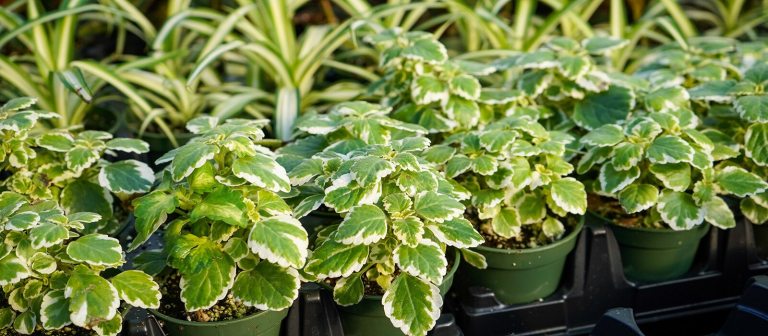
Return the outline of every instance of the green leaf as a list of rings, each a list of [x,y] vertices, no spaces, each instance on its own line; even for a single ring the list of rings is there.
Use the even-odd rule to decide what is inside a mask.
[[[4,286],[17,283],[22,280],[30,276],[29,271],[26,266],[25,263],[14,254],[8,254],[0,260],[0,286]]]
[[[613,168],[617,170],[624,171],[637,166],[643,157],[644,151],[643,145],[634,143],[624,142],[617,145],[614,149],[614,155],[610,162]]]
[[[186,127],[191,133],[195,134],[199,134],[207,132],[212,130],[218,125],[220,121],[218,117],[208,116],[203,115],[195,118],[187,122]]]
[[[125,138],[117,138],[109,140],[105,143],[108,149],[120,151],[130,153],[141,154],[149,152],[149,145],[145,142],[141,140],[137,139]]]
[[[135,227],[137,234],[131,243],[128,249],[130,251],[135,249],[147,240],[167,219],[167,215],[175,211],[178,205],[178,201],[175,195],[166,193],[158,190],[150,193],[133,201],[135,221]]]
[[[54,272],[57,268],[57,264],[55,259],[51,256],[45,253],[37,252],[29,259],[28,263],[31,269],[36,272],[42,274],[50,274]]]
[[[44,328],[48,330],[55,329],[60,329],[72,323],[70,319],[70,310],[69,312],[70,301],[65,296],[63,290],[51,290],[43,298],[40,309],[41,319],[41,323]]]
[[[365,245],[347,245],[336,242],[331,239],[329,239],[324,242],[313,252],[306,265],[303,271],[321,278],[329,278],[346,277],[355,272],[359,271],[365,264],[368,259],[369,246]]]
[[[539,193],[526,193],[521,196],[516,205],[517,210],[522,224],[533,224],[541,222],[546,215],[546,207],[545,200],[541,197]]]
[[[69,237],[69,231],[64,227],[57,224],[45,223],[31,229],[29,235],[33,249],[38,249],[50,247],[60,243]]]
[[[122,315],[116,314],[111,320],[100,321],[93,326],[93,330],[99,335],[110,336],[117,336],[122,329]]]
[[[145,163],[134,160],[125,160],[103,166],[98,175],[99,184],[114,193],[119,193],[130,194],[146,192],[150,190],[155,180],[154,174],[151,168]]]
[[[723,103],[728,102],[732,99],[731,90],[735,84],[735,82],[731,80],[717,80],[715,81],[705,82],[688,90],[691,99],[696,100],[703,100]]]
[[[220,150],[217,146],[202,142],[192,141],[177,149],[174,158],[169,167],[174,181],[180,181],[191,174],[196,169],[200,167],[208,161],[213,159],[215,154]]]
[[[605,36],[595,36],[582,41],[582,46],[585,50],[591,54],[604,54],[613,51],[626,45],[630,42],[629,41],[613,37]]]
[[[300,286],[300,281],[298,272],[292,268],[285,268],[266,262],[260,262],[253,269],[239,273],[232,288],[232,293],[235,299],[244,303],[245,305],[255,307],[260,310],[273,310],[277,311],[290,307],[298,295],[298,290]]]
[[[756,84],[768,84],[768,64],[764,60],[760,60],[746,71],[744,75],[744,79],[752,82]]]
[[[757,123],[751,125],[747,130],[744,139],[745,155],[753,160],[757,164],[761,166],[768,166],[768,146],[764,145],[768,142],[768,123]]]
[[[198,257],[215,262],[211,262],[205,267],[198,267],[197,272],[187,273],[182,273],[182,278],[180,282],[181,292],[181,299],[185,305],[186,311],[193,311],[209,308],[225,297],[232,286],[234,281],[236,269],[234,261],[231,257],[221,250],[217,248],[208,248],[201,251],[202,255]]]
[[[425,335],[435,325],[436,321],[439,316],[443,301],[438,288],[433,284],[407,274],[400,274],[392,283],[382,298],[385,313],[395,327],[400,329],[404,333],[408,335]]]
[[[264,154],[256,153],[252,156],[239,158],[232,164],[232,170],[235,176],[242,178],[255,185],[274,192],[289,192],[291,188],[289,179],[285,169],[281,166],[272,158]]]
[[[400,55],[405,58],[418,61],[422,61],[433,64],[439,64],[445,62],[447,59],[447,51],[444,45],[436,40],[429,38],[423,38],[415,41],[407,47],[403,48]]]
[[[760,193],[768,189],[768,184],[757,175],[739,167],[733,166],[729,166],[717,172],[715,179],[716,185],[721,189],[740,198]]]
[[[431,75],[424,75],[418,77],[412,82],[411,91],[412,98],[416,104],[425,105],[436,102],[443,104],[447,103],[449,98],[448,85],[438,78]]]
[[[404,212],[410,209],[412,205],[412,201],[406,194],[402,193],[391,193],[384,198],[383,203],[384,207],[386,211],[393,214],[400,213]]]
[[[0,328],[8,328],[12,323],[15,317],[15,314],[11,308],[0,308]]]
[[[469,221],[463,218],[455,218],[439,224],[434,223],[426,226],[438,239],[442,243],[459,248],[466,248],[475,247],[484,242],[483,237],[477,232]]]
[[[288,174],[291,185],[303,185],[305,184],[314,177],[323,174],[323,165],[322,160],[318,159],[305,159],[291,170]]]
[[[37,317],[35,313],[31,309],[23,312],[17,316],[13,323],[13,327],[18,333],[25,334],[31,334],[35,331],[35,327],[37,324]]]
[[[345,174],[334,180],[332,186],[325,189],[324,204],[330,208],[335,209],[337,213],[342,213],[348,211],[353,207],[362,204],[371,204],[376,203],[381,195],[381,184],[377,183],[364,187],[358,185],[353,179],[352,174]]]
[[[704,211],[698,207],[695,201],[691,195],[683,192],[664,190],[658,199],[657,208],[664,222],[670,226],[673,230],[689,230],[695,226],[701,224],[704,219]]]
[[[586,145],[602,147],[613,146],[624,140],[624,135],[623,130],[619,125],[611,124],[599,127],[591,131],[581,138],[580,142]]]
[[[753,198],[746,198],[741,200],[740,205],[740,209],[743,215],[751,222],[755,224],[764,224],[768,219],[768,209],[756,203]]]
[[[580,126],[588,130],[594,129],[607,124],[613,124],[625,120],[628,116],[630,111],[634,105],[634,96],[630,90],[619,86],[611,86],[607,91],[589,95],[582,100],[577,102],[575,106],[573,118],[574,122]]]
[[[49,150],[57,152],[66,152],[72,149],[74,145],[74,139],[71,134],[63,132],[53,132],[41,135],[36,141],[37,145]]]
[[[587,206],[586,193],[583,184],[574,178],[569,177],[551,182],[551,196],[554,201],[559,207],[568,212],[574,214],[584,214]]]
[[[737,98],[734,102],[734,107],[741,117],[743,119],[749,122],[755,122],[764,123],[768,122],[768,95],[756,95],[752,96],[744,96]]]
[[[671,164],[654,164],[650,165],[649,169],[654,175],[657,178],[661,181],[666,188],[676,191],[685,191],[689,186],[691,182],[691,169],[689,164],[683,163],[673,163]]]
[[[589,59],[584,57],[578,56],[562,56],[559,58],[558,67],[559,71],[566,77],[570,79],[574,79],[578,78],[582,76],[590,70],[590,64]]]
[[[736,226],[734,215],[724,200],[720,197],[714,197],[702,204],[702,209],[704,213],[704,219],[708,222],[717,227],[723,229],[729,229]]]
[[[112,197],[104,188],[97,184],[91,182],[85,179],[79,179],[70,183],[61,191],[60,200],[61,205],[68,213],[87,212],[92,212],[101,215],[103,222],[113,217]]]
[[[368,185],[372,183],[380,181],[384,177],[392,173],[395,169],[394,164],[382,158],[373,156],[366,156],[355,161],[350,170],[351,173],[355,174],[355,180],[361,185]]]
[[[150,309],[155,309],[159,308],[161,295],[158,285],[151,276],[141,271],[133,270],[127,270],[111,278],[110,281],[117,291],[120,298],[124,301],[132,306]]]
[[[414,209],[417,215],[430,221],[441,222],[452,219],[461,215],[464,213],[464,205],[454,198],[450,196],[431,191],[426,191],[416,195],[414,202]]]
[[[686,141],[679,137],[675,136],[666,135],[656,138],[646,151],[646,156],[651,163],[665,164],[666,163],[691,162],[693,160],[694,150]]]
[[[485,256],[477,252],[467,249],[461,249],[461,253],[464,260],[468,263],[474,267],[479,269],[483,269],[487,268],[487,262]]]
[[[394,251],[394,261],[402,271],[409,274],[431,282],[437,284],[441,284],[447,271],[447,262],[443,252],[437,244],[429,240],[422,239],[415,247],[404,245],[399,245]]]
[[[307,255],[308,237],[306,232],[299,221],[292,217],[285,215],[280,215],[269,218],[256,222],[250,232],[248,241],[248,245],[252,251],[260,257],[283,267],[289,267],[300,268],[304,265]]]
[[[453,120],[457,121],[460,125],[471,126],[476,125],[480,117],[480,112],[479,105],[474,101],[455,96],[450,96],[444,110],[447,116]]]
[[[343,244],[368,245],[384,238],[387,233],[387,219],[385,214],[379,207],[372,205],[361,205],[351,209],[340,225],[336,233],[336,241]]]
[[[427,161],[438,164],[443,164],[453,157],[453,156],[456,151],[456,149],[447,145],[435,145],[425,150],[422,155]]]
[[[471,166],[473,171],[481,175],[492,175],[497,171],[498,167],[498,163],[495,157],[488,155],[481,155],[474,158]]]
[[[124,262],[121,246],[118,240],[102,234],[90,234],[81,237],[76,240],[69,243],[66,250],[68,256],[74,260],[87,263],[91,265],[100,266],[121,266]]]
[[[492,218],[491,223],[494,232],[500,236],[506,238],[510,238],[516,236],[520,233],[522,227],[522,223],[517,209],[509,207],[505,207],[500,209]]]
[[[624,171],[616,170],[612,164],[605,164],[600,168],[599,179],[600,189],[604,192],[611,194],[614,194],[622,190],[640,177],[640,169],[636,166]]]
[[[23,211],[25,212],[20,212],[8,217],[7,223],[5,225],[5,230],[17,231],[21,231],[29,229],[35,226],[39,223],[40,217],[39,215],[33,212],[29,211]]]
[[[507,130],[490,130],[483,132],[480,136],[480,144],[489,151],[494,152],[500,152],[509,147],[516,138],[515,132],[511,132]]]
[[[479,81],[474,77],[466,74],[462,74],[455,77],[451,79],[450,86],[451,93],[468,100],[477,100],[480,96],[481,89],[481,85]]]
[[[449,178],[453,178],[460,175],[470,169],[472,162],[470,158],[462,154],[460,154],[453,157],[447,161],[445,171]]]
[[[629,214],[640,212],[648,209],[655,205],[658,198],[658,190],[653,185],[645,184],[631,184],[617,194],[620,203],[626,212]]]
[[[207,195],[202,202],[198,203],[193,210],[189,213],[191,221],[196,221],[202,218],[208,218],[214,220],[219,220],[234,226],[245,227],[248,221],[246,214],[246,206],[243,200],[243,195],[237,191],[233,189],[222,187]]]
[[[38,98],[30,97],[19,97],[8,100],[5,104],[0,107],[0,112],[13,112],[22,110],[30,107],[37,103]]]
[[[663,87],[655,90],[647,94],[645,98],[645,104],[649,111],[658,112],[662,112],[673,111],[682,108],[687,108],[689,105],[689,95],[685,88],[679,87]]]
[[[77,145],[74,147],[65,154],[65,158],[68,168],[77,173],[78,173],[94,164],[100,158],[100,154],[97,150],[79,145]]]
[[[362,273],[353,273],[351,276],[339,279],[336,283],[333,290],[333,297],[337,304],[344,306],[348,306],[356,304],[360,302],[364,295],[364,284],[362,280]]]
[[[92,321],[112,319],[115,315],[120,301],[117,291],[110,282],[83,266],[77,266],[68,279],[64,292],[64,296],[70,300],[69,310],[70,312],[70,319],[76,326],[87,327]]]
[[[560,221],[553,217],[547,217],[542,224],[542,232],[545,236],[555,238],[560,238],[565,231],[565,227]]]
[[[395,236],[404,244],[410,246],[416,246],[422,238],[424,233],[424,225],[417,217],[411,216],[399,219],[394,219],[392,222],[392,229]]]

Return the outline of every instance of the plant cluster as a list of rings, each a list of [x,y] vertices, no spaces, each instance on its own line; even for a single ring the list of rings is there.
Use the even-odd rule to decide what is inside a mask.
[[[137,235],[131,243],[130,249],[137,248],[162,226],[166,226],[163,237],[166,247],[149,260],[161,260],[153,274],[167,266],[180,276],[180,299],[187,311],[192,312],[210,308],[230,293],[243,304],[263,310],[281,310],[289,307],[297,296],[300,280],[297,270],[304,266],[307,255],[307,233],[292,215],[292,210],[277,193],[290,191],[288,175],[276,161],[272,152],[258,143],[263,138],[263,121],[233,119],[222,123],[216,117],[199,117],[187,123],[187,128],[197,136],[186,144],[165,154],[156,163],[170,163],[162,172],[158,186],[151,192],[133,201],[135,209]]]
[[[426,131],[419,126],[406,124],[386,117],[389,108],[363,102],[340,103],[329,115],[308,117],[297,128],[312,134],[322,134],[327,144],[322,150],[305,159],[290,170],[289,174],[292,184],[311,187],[317,194],[301,194],[301,203],[311,203],[313,209],[323,205],[344,218],[339,224],[328,226],[318,233],[314,248],[304,269],[309,278],[333,283],[334,300],[341,305],[352,305],[361,301],[366,293],[366,281],[382,289],[384,310],[393,324],[407,334],[424,334],[433,327],[442,306],[441,285],[448,269],[447,246],[459,248],[465,259],[479,266],[484,264],[483,257],[467,249],[482,244],[482,238],[463,215],[465,209],[461,201],[469,197],[469,193],[456,183],[444,177],[433,164],[419,157],[419,153],[430,147],[430,141],[422,136]],[[384,125],[384,129],[370,129],[366,125],[375,125]],[[389,127],[401,132],[386,136]]]
[[[0,134],[4,139],[2,168],[5,174],[10,174],[4,184],[8,190],[0,193],[0,221],[2,242],[0,252],[0,284],[5,294],[4,306],[0,310],[0,327],[12,329],[21,334],[30,334],[41,329],[52,330],[71,325],[92,330],[101,335],[117,335],[122,328],[121,301],[132,306],[147,308],[158,308],[160,298],[159,286],[144,272],[133,270],[120,272],[116,270],[125,263],[122,249],[119,241],[106,235],[92,232],[98,231],[101,214],[70,208],[65,196],[58,197],[60,182],[79,176],[93,165],[108,146],[102,141],[86,135],[76,140],[67,133],[48,133],[41,135],[31,132],[38,121],[53,114],[28,110],[36,101],[28,98],[17,98],[0,107]],[[102,163],[98,180],[105,180],[103,188],[96,184],[98,194],[104,194],[107,189],[120,193],[137,191],[119,188],[133,185],[142,174],[134,172],[133,166],[123,167],[118,163]],[[41,152],[39,147],[55,147],[66,159],[44,161],[50,153]],[[122,149],[136,142],[129,141],[120,145],[112,143],[111,148]]]

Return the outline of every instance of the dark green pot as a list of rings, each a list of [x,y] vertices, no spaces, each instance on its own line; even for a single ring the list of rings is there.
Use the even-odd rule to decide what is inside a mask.
[[[557,242],[537,248],[525,249],[504,249],[482,246],[472,249],[485,256],[488,265],[487,269],[478,269],[467,266],[464,272],[468,285],[486,287],[493,291],[497,299],[506,304],[517,304],[531,302],[550,295],[558,288],[568,254],[574,249],[579,235],[583,227],[584,221],[583,216],[570,233]]]
[[[182,320],[165,315],[156,310],[150,310],[153,314],[164,323],[164,329],[168,336],[280,336],[281,321],[288,315],[288,308],[281,311],[262,311],[250,316],[243,318],[234,320],[213,322],[198,322]]]
[[[752,223],[753,235],[755,241],[755,245],[757,256],[764,260],[768,258],[768,224],[758,225]]]
[[[632,282],[658,282],[677,278],[686,273],[691,267],[701,239],[709,231],[710,225],[706,223],[703,225],[699,225],[690,230],[682,231],[677,231],[670,229],[632,228],[612,224],[610,226],[619,245],[625,276]]]
[[[385,314],[381,300],[383,296],[372,296],[366,295],[360,303],[350,306],[338,306],[339,313],[342,323],[345,336],[405,335],[399,329],[393,326],[389,319]],[[438,286],[441,294],[444,297],[452,285],[453,279],[460,262],[459,252],[456,252],[453,266],[446,275],[441,285]]]

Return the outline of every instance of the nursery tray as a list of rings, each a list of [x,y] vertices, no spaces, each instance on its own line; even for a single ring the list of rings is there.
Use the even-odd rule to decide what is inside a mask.
[[[679,279],[649,284],[630,282],[624,276],[618,244],[610,228],[594,216],[588,216],[586,229],[582,232],[575,249],[568,258],[559,290],[550,296],[531,303],[514,305],[500,303],[489,289],[478,287],[456,288],[446,304],[457,319],[459,325],[466,335],[537,335],[566,334],[573,335],[589,333],[603,314],[610,309],[618,307],[632,307],[639,326],[649,335],[674,333],[674,328],[686,328],[682,332],[687,335],[710,333],[719,329],[738,300],[749,278],[756,275],[768,274],[768,263],[756,256],[751,224],[744,221],[728,232],[713,227],[702,240],[692,269]]]

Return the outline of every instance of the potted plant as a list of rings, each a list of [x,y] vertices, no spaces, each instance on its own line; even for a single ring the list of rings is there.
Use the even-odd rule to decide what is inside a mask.
[[[768,176],[766,169],[768,165],[768,154],[765,150],[765,144],[768,137],[768,114],[763,107],[768,103],[768,96],[765,92],[765,88],[768,84],[768,64],[764,61],[758,61],[746,68],[740,80],[733,79],[714,81],[703,83],[691,89],[691,98],[709,105],[724,104],[731,112],[727,114],[716,114],[718,126],[724,132],[719,132],[718,138],[728,142],[729,148],[739,149],[741,143],[744,149],[744,156],[741,161],[743,168],[757,174],[764,179]],[[740,211],[753,225],[758,252],[764,259],[768,254],[768,229],[763,225],[768,219],[768,193],[763,191],[743,196],[740,203]]]
[[[111,134],[103,131],[75,131],[58,129],[42,132],[33,129],[39,119],[55,117],[54,113],[40,113],[29,109],[38,100],[30,98],[16,98],[0,109],[0,118],[5,126],[0,126],[9,140],[5,153],[8,157],[8,168],[15,173],[2,182],[7,189],[22,193],[34,199],[53,199],[68,212],[96,212],[102,219],[85,228],[86,232],[116,233],[127,224],[129,217],[127,205],[133,197],[149,190],[155,178],[153,171],[144,163],[133,159],[106,161],[106,153],[114,157],[121,153],[141,154],[148,151],[148,145],[140,140],[125,138],[113,138]]]
[[[297,269],[303,267],[307,256],[307,234],[278,193],[289,191],[291,187],[286,172],[274,159],[272,152],[259,144],[263,136],[261,128],[266,124],[261,121],[234,119],[221,123],[214,117],[203,116],[190,121],[186,128],[197,136],[180,147],[165,154],[157,163],[170,163],[161,173],[159,184],[151,193],[134,200],[137,234],[130,246],[131,250],[137,248],[163,225],[164,250],[151,252],[143,259],[159,261],[159,266],[152,273],[166,268],[159,276],[164,296],[161,308],[151,312],[165,322],[166,330],[172,335],[279,335],[281,321],[298,293],[300,278]]]
[[[470,196],[466,191],[437,172],[432,165],[416,156],[429,146],[429,140],[413,133],[424,133],[425,129],[387,118],[388,108],[362,102],[351,102],[338,105],[330,115],[316,117],[299,125],[316,125],[313,133],[322,134],[328,144],[323,150],[295,165],[288,173],[293,183],[315,191],[314,195],[305,192],[302,197],[316,208],[322,205],[344,218],[319,231],[314,242],[314,248],[304,269],[307,278],[332,288],[335,301],[341,306],[340,311],[345,333],[350,335],[393,334],[423,335],[434,326],[459,261],[459,253],[474,264],[483,264],[482,257],[467,249],[479,244],[483,239],[463,216],[464,206],[460,201]],[[461,249],[453,254],[447,253],[448,245]],[[407,133],[390,132],[390,127],[399,129]]]
[[[606,125],[593,130],[582,138],[581,142],[587,146],[587,151],[578,164],[578,173],[584,173],[594,167],[600,171],[592,189],[594,197],[590,207],[609,221],[620,246],[625,275],[632,281],[654,282],[677,278],[688,271],[693,261],[700,239],[708,232],[709,223],[723,230],[735,226],[734,215],[721,195],[749,196],[764,191],[768,186],[760,177],[728,161],[715,163],[715,142],[704,133],[697,131],[698,120],[688,108],[678,106],[671,109],[637,115],[623,125]]]
[[[515,116],[501,119],[487,125],[484,129],[457,133],[447,138],[442,144],[431,147],[424,152],[424,157],[433,163],[442,165],[448,177],[455,178],[460,185],[473,194],[466,215],[484,237],[484,244],[473,249],[488,261],[488,268],[483,270],[467,269],[468,285],[480,285],[493,290],[499,300],[508,304],[529,302],[549,295],[557,289],[566,258],[574,247],[582,225],[581,215],[586,211],[587,201],[584,186],[577,180],[568,176],[574,168],[564,159],[565,147],[574,138],[564,132],[548,131],[540,124],[527,116]]]
[[[0,249],[0,284],[3,288],[3,303],[0,307],[0,328],[26,334],[56,330],[63,335],[117,335],[122,327],[121,301],[132,306],[147,308],[158,308],[160,300],[159,287],[150,276],[140,271],[118,271],[125,261],[119,241],[102,234],[92,233],[87,229],[102,218],[97,213],[74,211],[60,205],[54,194],[41,192],[38,184],[20,184],[17,175],[28,175],[27,165],[38,159],[35,149],[37,136],[30,133],[39,119],[51,118],[54,114],[29,110],[36,100],[29,98],[17,98],[0,107],[0,136],[4,140],[0,157],[0,173],[8,177],[2,185],[9,190],[0,192],[0,238],[2,242]],[[102,194],[103,189],[79,192],[78,197],[91,198],[90,192]]]

